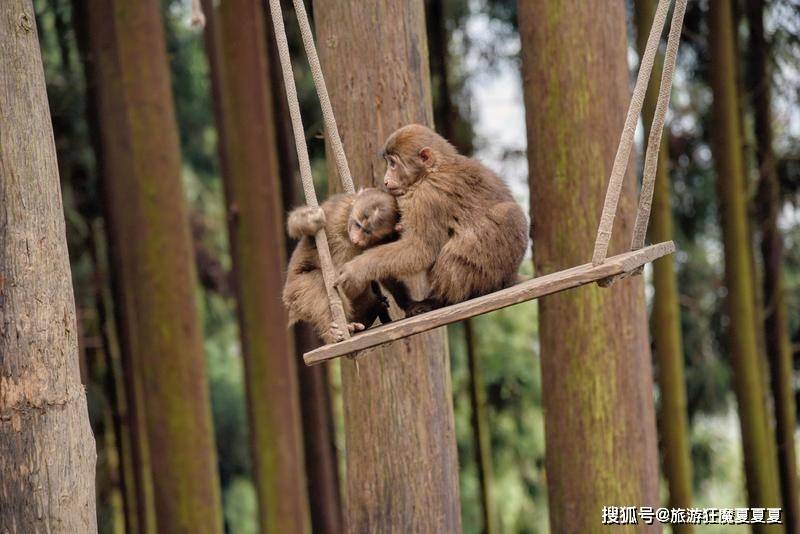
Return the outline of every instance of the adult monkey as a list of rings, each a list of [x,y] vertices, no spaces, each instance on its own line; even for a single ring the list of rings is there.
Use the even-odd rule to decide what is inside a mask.
[[[425,126],[413,124],[399,129],[389,136],[382,151],[388,167],[383,181],[386,189],[397,197],[403,233],[398,241],[372,248],[344,265],[336,282],[348,296],[360,294],[371,280],[402,279],[427,271],[430,288],[429,298],[405,310],[410,316],[433,308],[456,303],[500,289],[514,283],[528,243],[528,222],[522,210],[514,200],[508,188],[497,175],[477,161],[460,155],[449,142]]]

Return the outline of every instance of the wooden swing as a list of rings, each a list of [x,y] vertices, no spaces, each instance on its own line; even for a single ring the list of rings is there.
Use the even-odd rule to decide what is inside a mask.
[[[634,136],[657,51],[672,0],[659,0],[645,51],[640,62],[640,67],[610,177],[591,262],[565,270],[532,279],[487,295],[366,330],[337,343],[326,345],[304,354],[304,362],[310,366],[502,308],[594,282],[607,287],[617,278],[640,274],[644,265],[676,251],[672,240],[644,247],[644,242],[651,209],[658,154],[665,118],[669,104],[672,81],[687,0],[676,0],[667,43],[660,90],[646,149],[642,186],[630,251],[610,258],[606,257],[625,174],[634,140]],[[269,1],[290,112],[306,203],[312,207],[318,207],[286,35],[282,15],[280,0]],[[305,49],[320,102],[329,143],[334,153],[339,176],[346,192],[354,193],[354,186],[325,83],[303,0],[293,0]],[[347,324],[342,301],[334,286],[335,270],[331,258],[326,235],[324,228],[314,235],[333,319],[339,325]]]

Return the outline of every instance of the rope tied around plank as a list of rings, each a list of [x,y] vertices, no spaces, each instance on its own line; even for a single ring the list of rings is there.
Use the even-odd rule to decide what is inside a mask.
[[[669,9],[672,0],[659,0],[645,50],[640,61],[640,66],[611,173],[595,242],[592,263],[598,265],[604,262],[607,254],[625,174],[627,170],[637,124],[640,117],[647,88]],[[659,94],[647,146],[642,186],[631,248],[635,250],[643,246],[650,213],[657,167],[657,159],[666,115],[669,105],[673,76],[680,40],[687,0],[675,0],[675,7],[669,33]]]

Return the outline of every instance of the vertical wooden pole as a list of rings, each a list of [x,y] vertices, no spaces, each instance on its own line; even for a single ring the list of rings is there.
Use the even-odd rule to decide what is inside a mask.
[[[741,427],[749,502],[751,506],[770,507],[781,505],[774,437],[769,427],[770,416],[766,403],[764,377],[761,373],[756,325],[755,294],[750,248],[744,168],[742,157],[739,103],[735,73],[736,57],[732,11],[732,1],[718,0],[709,4],[709,41],[712,91],[714,95],[713,110],[713,144],[725,258],[725,279],[728,292],[726,306],[730,321],[729,338],[734,384],[737,398]],[[753,530],[760,531],[767,527],[755,525]]]
[[[763,290],[765,313],[764,326],[768,359],[770,364],[771,391],[775,406],[776,437],[786,532],[800,533],[800,493],[798,481],[794,432],[797,425],[793,379],[793,358],[784,292],[783,271],[783,239],[777,223],[782,204],[773,145],[771,102],[772,77],[770,51],[764,28],[765,0],[752,0],[747,3],[747,14],[750,26],[750,75],[749,86],[754,115],[757,163],[759,167],[759,224],[761,232],[761,251],[764,268]]]
[[[587,286],[540,300],[539,330],[540,334],[550,521],[552,532],[594,532],[601,522],[603,506],[658,506],[658,463],[651,363],[642,276],[621,280],[609,289]],[[591,253],[605,189],[631,94],[628,75],[625,3],[602,0],[532,0],[518,3],[528,142],[535,271],[542,275],[585,262]],[[629,173],[624,185],[610,253],[618,253],[628,247],[636,209],[635,180]],[[660,526],[639,525],[639,531],[659,531]]]
[[[77,326],[54,141],[33,7],[31,0],[7,0],[0,3],[0,193],[0,474],[0,528],[18,532],[96,532],[95,489],[95,444],[90,427],[85,392],[79,376]]]
[[[130,331],[125,340],[135,344],[136,361],[132,362],[134,376],[139,376],[144,402],[158,532],[216,533],[222,530],[221,506],[201,329],[195,299],[196,280],[186,204],[181,183],[181,161],[159,0],[87,0],[89,47],[96,60],[96,79],[102,153],[105,168],[103,184],[109,203],[111,241],[126,251],[117,256],[128,268],[122,291],[128,292],[123,303],[131,314],[122,326]]]
[[[377,348],[356,362],[348,360],[342,363],[346,434],[347,474],[346,523],[349,532],[460,532],[460,515],[457,462],[447,346],[442,328]],[[380,185],[386,167],[378,154],[387,136],[398,127],[413,122],[432,124],[432,111],[423,0],[379,0],[372,2],[349,0],[337,2],[315,1],[314,6],[319,52],[356,186]],[[330,166],[330,183],[337,182],[335,170]]]
[[[227,0],[214,9],[213,2],[206,2],[207,32],[214,32],[208,52],[212,57],[212,82],[217,102],[215,108],[220,134],[220,148],[236,286],[239,321],[242,342],[255,481],[258,491],[261,532],[307,532],[309,524],[296,364],[292,334],[286,327],[288,319],[280,297],[286,260],[281,189],[267,50],[263,2],[256,0]]]

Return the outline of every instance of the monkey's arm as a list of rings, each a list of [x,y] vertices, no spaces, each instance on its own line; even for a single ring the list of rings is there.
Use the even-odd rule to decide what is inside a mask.
[[[305,206],[294,209],[290,213],[287,220],[287,230],[290,237],[294,239],[299,239],[304,236],[314,236],[319,230],[325,226],[326,220],[325,213],[321,207],[314,208],[309,206]]]
[[[343,289],[346,295],[351,296],[361,294],[372,280],[380,280],[388,278],[401,279],[427,270],[434,263],[439,247],[431,240],[424,239],[419,235],[407,229],[400,240],[369,249],[342,266],[336,284]]]

